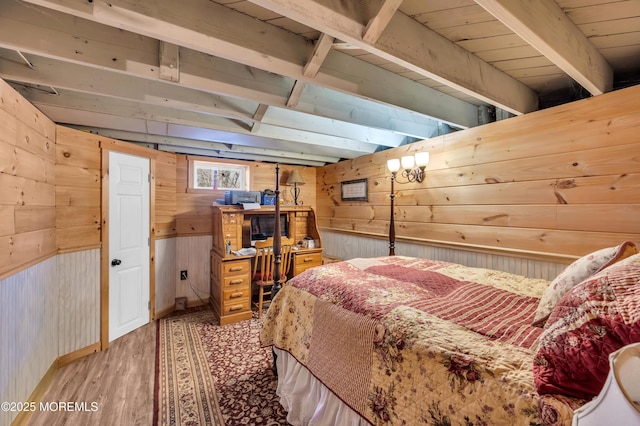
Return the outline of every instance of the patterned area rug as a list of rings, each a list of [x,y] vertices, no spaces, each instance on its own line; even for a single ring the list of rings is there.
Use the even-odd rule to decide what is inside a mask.
[[[154,425],[287,425],[286,413],[279,403],[275,394],[277,379],[271,369],[272,358],[270,348],[260,348],[258,336],[262,321],[255,318],[220,328],[211,311],[207,310],[160,319],[158,323],[155,410]]]

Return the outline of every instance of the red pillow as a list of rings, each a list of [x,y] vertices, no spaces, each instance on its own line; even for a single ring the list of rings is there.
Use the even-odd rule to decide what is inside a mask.
[[[534,380],[538,393],[562,394],[585,399],[589,399],[597,395],[605,383],[609,370],[609,354],[628,344],[640,342],[640,254],[636,254],[613,265],[590,277],[573,288],[561,298],[551,313],[540,339],[540,345],[534,360]]]

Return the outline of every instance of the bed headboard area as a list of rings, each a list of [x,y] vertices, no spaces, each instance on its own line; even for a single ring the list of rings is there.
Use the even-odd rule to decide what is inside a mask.
[[[426,168],[424,181],[395,185],[395,224],[397,241],[459,249],[481,250],[558,260],[566,264],[578,257],[604,247],[614,246],[626,240],[640,241],[640,223],[637,219],[640,208],[640,101],[640,87],[634,87],[465,130],[454,132],[319,168],[317,172],[317,218],[320,231],[370,238],[387,239],[390,218],[390,173],[386,168],[387,159],[428,151],[431,159]],[[341,182],[368,178],[368,201],[345,201],[341,199]]]

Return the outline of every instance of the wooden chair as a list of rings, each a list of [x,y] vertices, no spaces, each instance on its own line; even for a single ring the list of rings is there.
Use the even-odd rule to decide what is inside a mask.
[[[274,263],[273,242],[273,238],[271,237],[263,241],[258,241],[255,243],[256,253],[252,274],[252,282],[258,289],[258,300],[254,304],[258,310],[258,318],[261,317],[265,297],[272,295],[272,289],[274,284],[273,275]],[[281,263],[280,269],[281,271],[280,284],[285,284],[287,277],[291,263],[291,254],[294,243],[292,238],[281,237]]]

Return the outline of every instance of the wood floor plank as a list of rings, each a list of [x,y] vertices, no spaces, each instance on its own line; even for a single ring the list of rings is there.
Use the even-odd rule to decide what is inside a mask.
[[[29,420],[28,426],[105,424],[116,425],[152,425],[155,370],[156,322],[152,322],[112,342],[107,350],[92,354],[60,369],[42,400],[42,404],[50,403],[53,408],[58,402],[85,403],[88,411],[36,411]],[[90,411],[94,402],[98,404],[97,411]]]

